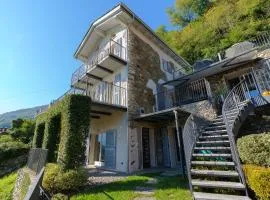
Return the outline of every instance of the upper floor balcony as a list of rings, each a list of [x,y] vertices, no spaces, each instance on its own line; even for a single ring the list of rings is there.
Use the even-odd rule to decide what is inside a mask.
[[[121,67],[126,65],[127,63],[127,53],[126,48],[122,45],[111,39],[111,40],[104,45],[103,48],[101,48],[90,56],[89,62],[84,64],[81,66],[73,73],[71,81],[71,85],[74,87],[80,88],[84,88],[85,83],[92,85],[96,84],[97,82],[101,81],[107,76],[114,73],[115,71]]]

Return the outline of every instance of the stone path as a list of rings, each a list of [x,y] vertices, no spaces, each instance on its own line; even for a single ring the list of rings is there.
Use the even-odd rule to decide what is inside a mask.
[[[145,187],[137,186],[135,189],[135,193],[140,194],[138,195],[141,195],[133,200],[155,200],[157,199],[153,196],[154,194],[154,187],[151,187],[158,183],[158,179],[156,178],[150,178],[146,183],[150,186]]]

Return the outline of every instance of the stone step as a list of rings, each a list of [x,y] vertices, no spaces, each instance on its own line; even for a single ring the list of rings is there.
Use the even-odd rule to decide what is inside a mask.
[[[195,192],[193,193],[195,200],[252,200],[249,197],[245,196],[230,195],[224,194],[207,193],[201,192]]]
[[[220,125],[218,126],[209,126],[204,129],[207,130],[214,130],[212,129],[217,130],[226,130],[226,125]]]
[[[215,121],[211,122],[212,123],[208,125],[210,126],[216,126],[225,125],[225,124],[222,119],[222,121],[218,120],[220,121]]]
[[[228,137],[227,133],[225,136],[225,134],[223,135],[212,135],[208,136],[210,135],[204,136],[199,136],[199,139],[227,139]]]
[[[229,147],[215,146],[213,147],[195,147],[194,150],[231,150],[231,148]]]
[[[226,189],[243,190],[245,190],[245,186],[242,183],[236,182],[218,181],[215,181],[201,180],[194,179],[191,181],[193,186],[197,186],[203,188],[211,188]]]
[[[225,129],[223,130],[213,130],[209,131],[211,130],[206,131],[202,131],[202,134],[214,134],[227,133],[227,130]]]
[[[203,170],[195,169],[191,169],[191,175],[200,175],[207,176],[224,177],[238,177],[239,175],[236,171],[232,171],[230,170],[226,171],[218,170]]]
[[[194,157],[216,157],[229,158],[233,156],[230,154],[213,154],[215,153],[209,154],[202,154],[198,153],[198,154],[195,153],[191,155]]]
[[[234,162],[218,161],[191,161],[192,166],[193,165],[208,166],[235,166]]]
[[[229,140],[219,140],[217,141],[214,140],[210,141],[197,141],[196,144],[201,145],[210,145],[225,144],[230,144]]]

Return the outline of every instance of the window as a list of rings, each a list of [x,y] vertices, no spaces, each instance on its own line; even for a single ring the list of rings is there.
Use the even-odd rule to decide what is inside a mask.
[[[174,64],[172,62],[164,60],[163,58],[162,60],[162,64],[163,70],[171,74],[173,74],[174,70]]]

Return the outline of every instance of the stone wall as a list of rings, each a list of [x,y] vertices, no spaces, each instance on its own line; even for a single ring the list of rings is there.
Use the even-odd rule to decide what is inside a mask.
[[[211,104],[210,100],[203,100],[205,101],[201,101],[193,103],[187,104],[180,107],[188,112],[192,113],[196,115],[204,118],[208,120],[213,120],[217,116],[215,108],[214,109],[212,102]]]
[[[153,94],[155,92],[151,89],[147,87],[147,82],[152,81],[157,85],[159,80],[166,80],[166,76],[164,72],[160,68],[160,59],[159,55],[150,45],[146,43],[130,30],[128,32],[128,55],[129,59],[128,70],[128,104],[129,120],[133,117],[138,115],[142,106],[146,114],[152,112],[155,105],[155,98]]]

